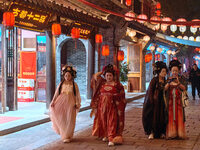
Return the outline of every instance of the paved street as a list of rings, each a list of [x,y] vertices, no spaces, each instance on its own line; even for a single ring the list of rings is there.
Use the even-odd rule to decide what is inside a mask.
[[[141,150],[199,150],[200,148],[200,101],[199,99],[195,101],[191,100],[188,108],[186,108],[186,128],[188,140],[170,140],[160,139],[148,140],[144,133],[141,120],[142,110],[141,106],[142,106],[143,99],[134,101],[128,104],[128,109],[126,113],[126,121],[124,133],[123,138],[124,136],[124,141],[123,145],[120,145],[112,147],[108,147],[107,144],[97,139],[91,135],[91,127],[88,128],[82,131],[80,131],[75,134],[73,142],[68,144],[64,143],[60,140],[54,142],[36,149],[38,150],[83,150],[81,149],[90,150],[100,150],[104,149],[115,150],[128,150],[132,149]]]

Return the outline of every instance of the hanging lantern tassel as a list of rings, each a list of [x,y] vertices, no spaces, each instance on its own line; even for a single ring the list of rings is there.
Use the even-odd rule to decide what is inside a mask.
[[[108,55],[109,57],[109,45],[104,45],[102,48],[102,56],[105,56],[105,64],[106,66],[107,62],[106,60]]]
[[[75,48],[77,48],[77,43],[76,43],[78,38],[80,37],[80,32],[78,28],[72,28],[71,32],[71,36],[75,41]]]

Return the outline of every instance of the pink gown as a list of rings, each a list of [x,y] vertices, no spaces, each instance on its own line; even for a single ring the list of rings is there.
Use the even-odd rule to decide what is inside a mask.
[[[53,99],[55,102],[53,107],[50,106],[50,118],[52,122],[53,128],[57,134],[61,135],[62,140],[67,139],[71,139],[73,136],[75,125],[77,112],[78,112],[80,107],[81,101],[79,90],[77,85],[75,82],[76,96],[74,95],[73,90],[73,84],[64,84],[63,82],[60,95],[59,93],[59,89],[60,85],[58,87],[56,91]],[[75,108],[75,103],[77,107],[78,105],[78,109]]]

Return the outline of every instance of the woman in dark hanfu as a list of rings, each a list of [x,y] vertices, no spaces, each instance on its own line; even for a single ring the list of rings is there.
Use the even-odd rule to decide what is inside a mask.
[[[153,69],[154,69],[153,73],[155,76],[150,82],[144,101],[143,108],[142,117],[142,121],[145,133],[148,137],[150,139],[159,138],[163,138],[165,137],[166,129],[166,114],[164,96],[165,77],[167,73],[167,67],[165,63],[161,61],[159,61],[154,64]]]
[[[124,113],[126,104],[125,97],[124,87],[122,85],[118,80],[118,82],[114,79],[117,75],[117,70],[114,66],[109,64],[110,65],[105,66],[102,72],[97,73],[93,76],[91,84],[91,86],[93,90],[93,95],[91,103],[91,106],[92,110],[90,116],[95,115],[92,134],[93,136],[97,136],[103,140],[104,141],[109,141],[108,146],[112,146],[116,144],[121,144],[122,142],[122,134],[124,127]]]

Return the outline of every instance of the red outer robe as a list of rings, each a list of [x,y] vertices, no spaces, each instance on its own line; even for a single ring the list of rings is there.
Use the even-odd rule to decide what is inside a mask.
[[[106,94],[103,89],[105,86],[106,81],[102,77],[98,77],[96,81],[93,76],[91,83],[91,86],[93,90],[93,97],[90,105],[93,109],[97,109],[97,112],[95,116],[92,135],[100,137],[109,137],[109,141],[112,141],[114,137],[118,136],[122,136],[123,128],[124,130],[125,108],[126,104],[124,88],[120,82],[115,82],[115,84],[110,92],[107,91]],[[106,119],[112,120],[112,121],[105,123]],[[106,98],[106,102],[108,103],[104,104]],[[110,96],[107,95],[111,94],[110,95]]]

